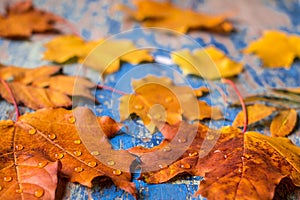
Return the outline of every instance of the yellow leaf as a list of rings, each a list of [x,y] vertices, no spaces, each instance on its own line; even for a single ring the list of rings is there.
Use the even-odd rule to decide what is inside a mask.
[[[277,109],[274,107],[266,106],[262,104],[255,104],[251,106],[247,106],[247,110],[248,122],[249,125],[254,123],[267,117],[273,113]],[[244,125],[244,112],[242,111],[238,113],[232,125],[235,127],[240,127]]]
[[[263,66],[267,67],[276,68],[284,67],[289,69],[291,65],[296,57],[300,57],[300,37],[296,35],[290,35],[280,31],[265,31],[261,38],[251,43],[244,51],[246,53],[254,53],[262,60]]]
[[[270,130],[272,136],[278,137],[283,137],[288,135],[292,132],[295,127],[297,120],[297,114],[296,110],[292,109],[288,110],[285,110],[278,113],[272,121],[271,123]]]
[[[243,64],[234,61],[229,58],[222,52],[213,46],[210,46],[203,49],[196,49],[193,53],[186,49],[176,52],[171,55],[174,62],[180,66],[184,74],[191,74],[200,76],[204,78],[211,79],[215,79],[235,76],[240,73],[243,69]]]
[[[137,9],[133,10],[128,7],[124,5],[120,5],[119,9],[126,12],[128,15],[138,21],[142,22],[143,25],[147,27],[158,27],[171,29],[183,33],[185,33],[193,29],[201,29],[218,32],[225,33],[230,33],[233,29],[233,25],[228,22],[225,15],[220,15],[214,16],[195,12],[191,10],[186,10],[176,7],[168,2],[160,2],[145,0],[137,0],[133,2],[135,3]]]

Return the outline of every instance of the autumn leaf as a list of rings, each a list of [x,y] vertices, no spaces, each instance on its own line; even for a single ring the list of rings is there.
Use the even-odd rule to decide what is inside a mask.
[[[176,52],[172,53],[171,58],[172,56],[173,61],[180,66],[184,74],[191,74],[203,77],[203,78],[212,79],[226,78],[238,75],[243,69],[243,64],[234,61],[229,58],[222,52],[213,46],[209,46],[202,49],[197,49],[192,52],[186,49]]]
[[[247,106],[247,110],[248,122],[249,125],[259,121],[269,116],[275,112],[276,111],[276,107],[266,106],[262,104],[255,104],[251,106]],[[232,126],[237,127],[242,127],[244,124],[244,115],[245,115],[243,111],[240,111],[237,115],[233,122]]]
[[[24,1],[15,4],[7,8],[7,13],[3,15],[0,15],[0,37],[13,38],[13,39],[28,38],[34,33],[57,32],[59,31],[54,26],[57,22],[61,22],[62,20],[61,18],[49,12],[37,9],[34,7],[31,1]]]
[[[275,188],[283,178],[287,177],[291,179],[296,186],[300,186],[300,148],[291,143],[290,139],[284,138],[276,138],[270,137],[254,132],[246,132],[244,135],[239,129],[232,127],[224,127],[220,130],[215,131],[199,123],[192,125],[183,122],[172,127],[162,129],[161,131],[172,131],[176,133],[174,138],[171,142],[166,140],[159,145],[151,149],[139,147],[134,147],[128,151],[140,157],[142,170],[141,178],[148,183],[162,183],[167,181],[179,174],[186,173],[198,176],[203,176],[204,178],[195,194],[212,199],[273,199]],[[196,135],[191,131],[196,129]],[[182,140],[181,136],[185,136],[184,140]],[[179,156],[178,152],[183,152]],[[165,126],[171,126],[166,124]]]
[[[288,135],[292,132],[295,127],[297,120],[297,114],[296,110],[292,109],[288,109],[290,110],[284,110],[279,112],[274,118],[271,123],[270,130],[270,131],[273,137],[274,136],[279,137],[277,136],[283,137]]]
[[[118,9],[126,12],[129,16],[137,21],[141,22],[143,26],[150,27],[158,27],[172,29],[179,32],[184,33],[188,32],[190,30],[200,29],[205,30],[222,33],[229,33],[233,30],[233,26],[227,19],[226,15],[217,15],[215,16],[196,12],[191,10],[183,9],[177,7],[168,2],[162,2],[141,0],[137,0],[133,2],[136,6],[136,10],[132,10],[132,9],[124,5],[119,5]]]
[[[1,65],[0,68],[0,79],[6,81],[9,87],[12,91],[15,98],[18,104],[23,104],[28,107],[35,110],[40,108],[51,107],[68,107],[72,105],[71,96],[77,96],[84,97],[89,99],[94,100],[94,96],[90,93],[90,89],[94,88],[95,84],[86,79],[81,77],[69,76],[64,75],[60,73],[61,68],[57,66],[44,66],[32,69],[28,69],[19,67],[11,66],[5,66]],[[5,88],[3,84],[0,84],[0,95],[8,102],[12,103],[11,96]]]
[[[7,121],[2,121],[0,130],[2,135],[1,140],[1,154],[2,160],[6,160],[10,159],[11,167],[14,172],[17,164],[13,157],[17,155],[32,152],[42,153],[43,159],[36,157],[33,158],[38,162],[36,166],[42,169],[48,166],[48,162],[43,162],[45,158],[52,160],[59,160],[61,164],[61,168],[60,173],[67,177],[73,182],[77,182],[88,187],[92,187],[92,181],[95,177],[104,176],[111,178],[116,185],[135,196],[136,193],[134,184],[130,182],[131,177],[130,170],[130,166],[135,157],[131,155],[125,150],[113,150],[108,140],[106,135],[110,136],[115,133],[121,128],[117,126],[116,121],[110,120],[106,117],[96,117],[89,108],[79,107],[72,111],[63,109],[45,109],[39,110],[34,113],[29,113],[21,116],[17,122]],[[1,186],[5,188],[5,179],[2,179]],[[11,178],[14,173],[10,172],[5,175]],[[7,167],[3,166],[1,170],[6,170]],[[37,177],[43,174],[36,174]]]
[[[201,89],[194,90],[187,86],[177,86],[168,78],[159,78],[152,76],[148,76],[145,78],[132,81],[132,84],[135,94],[125,95],[120,98],[120,103],[119,108],[121,121],[122,121],[128,118],[130,114],[135,113],[142,119],[144,123],[151,132],[154,132],[156,125],[156,121],[167,122],[171,124],[175,124],[182,120],[182,116],[189,120],[201,120],[209,118],[218,119],[223,118],[222,112],[216,107],[212,107],[205,102],[197,99],[197,94],[202,95]],[[203,90],[207,92],[207,89]]]
[[[281,67],[290,68],[295,58],[300,57],[300,47],[299,49],[300,41],[300,37],[297,35],[288,34],[284,32],[278,31],[265,31],[262,37],[255,41],[251,43],[244,51],[246,53],[254,53],[262,60],[263,66],[273,68],[279,68]]]
[[[52,61],[59,63],[63,63],[68,61],[73,58],[77,59],[81,64],[82,62],[84,66],[92,68],[104,74],[108,74],[116,72],[120,67],[121,61],[128,62],[133,64],[137,64],[144,61],[150,62],[153,61],[153,58],[147,50],[139,50],[131,41],[127,40],[123,40],[115,41],[100,39],[96,41],[85,41],[81,38],[77,36],[68,35],[66,36],[59,36],[55,38],[49,42],[45,44],[46,49],[47,49],[44,53],[44,59]]]

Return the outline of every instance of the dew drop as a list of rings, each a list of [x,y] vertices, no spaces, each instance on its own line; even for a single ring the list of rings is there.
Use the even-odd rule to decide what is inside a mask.
[[[84,169],[81,167],[75,167],[74,171],[75,169],[75,172],[82,172]]]
[[[62,159],[64,156],[64,154],[60,153],[59,154],[55,154],[55,158],[58,159]]]
[[[79,140],[74,140],[74,144],[81,144],[81,140],[77,139]]]
[[[228,155],[226,153],[224,156],[224,159],[227,159],[228,157]]]
[[[37,131],[37,130],[33,128],[29,130],[29,134],[31,135],[34,135]]]
[[[185,143],[186,141],[186,139],[184,138],[179,138],[178,141],[180,143]]]
[[[219,150],[215,150],[214,153],[221,153],[221,150],[217,149]]]
[[[198,152],[190,152],[189,155],[189,157],[193,157],[198,156]]]
[[[115,162],[112,160],[108,161],[107,164],[111,166],[115,165]]]
[[[78,157],[82,155],[82,152],[80,151],[74,151],[73,154]]]
[[[76,118],[73,116],[72,116],[67,120],[71,123],[75,123],[76,122]]]
[[[1,187],[0,185],[0,192],[3,188],[2,185]]]
[[[24,191],[21,189],[16,189],[16,193],[22,193]]]
[[[54,134],[48,134],[48,138],[52,140],[56,139],[56,135]]]
[[[41,161],[43,162],[39,162],[37,166],[40,168],[46,167],[45,166],[49,163],[46,161]]]
[[[186,169],[190,169],[191,167],[191,165],[187,163],[183,164],[182,163],[180,167]]]
[[[248,159],[251,157],[247,154],[245,154],[244,157]]]
[[[137,104],[133,107],[137,110],[142,110],[144,108],[143,105]]]
[[[117,169],[113,171],[113,174],[118,176],[119,175],[123,174],[121,173],[123,172],[119,169]]]
[[[22,150],[23,148],[24,150],[24,146],[20,144],[18,145],[16,145],[15,149],[18,151]]]
[[[38,197],[42,197],[44,194],[44,190],[42,189],[38,189],[34,192],[34,196],[40,198]]]
[[[168,167],[165,165],[159,164],[158,167],[162,169],[163,168]]]
[[[5,182],[9,182],[12,181],[13,178],[9,176],[5,176],[7,177],[3,177],[5,178],[3,179]]]
[[[166,152],[170,152],[172,150],[171,147],[167,146],[163,148],[163,151]]]
[[[98,156],[100,153],[97,151],[93,151],[92,150],[91,155]]]
[[[238,170],[241,174],[242,170],[240,167]]]
[[[168,96],[165,98],[165,102],[168,103],[172,102],[173,100],[174,99],[170,96]]]
[[[207,140],[213,140],[215,138],[214,135],[209,135],[205,138],[207,138]]]
[[[88,166],[93,167],[97,166],[97,163],[92,161],[93,162],[89,162],[88,165]]]

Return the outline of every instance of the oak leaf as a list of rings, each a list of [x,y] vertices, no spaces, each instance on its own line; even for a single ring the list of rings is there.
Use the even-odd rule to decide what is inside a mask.
[[[4,15],[0,15],[0,37],[13,38],[13,39],[28,38],[34,33],[57,32],[59,31],[54,26],[57,22],[61,22],[62,20],[61,18],[49,12],[44,11],[36,9],[33,5],[31,1],[23,1],[25,2],[20,2],[13,5],[7,8],[7,13]]]
[[[182,9],[175,6],[168,2],[162,2],[143,0],[137,0],[133,2],[136,7],[136,11],[124,5],[119,5],[118,9],[123,11],[127,13],[130,17],[142,23],[143,26],[150,27],[158,27],[172,29],[179,32],[184,33],[188,32],[190,30],[200,29],[205,30],[222,33],[229,33],[233,30],[233,26],[227,19],[226,15],[218,15],[214,16],[196,12],[191,10],[186,9]]]
[[[35,160],[39,160],[38,167],[43,168],[49,166],[44,161],[46,158],[52,161],[58,160],[61,164],[60,173],[68,178],[73,182],[77,182],[88,187],[92,187],[92,180],[96,177],[105,176],[111,178],[116,185],[135,196],[136,193],[134,184],[130,182],[131,177],[130,170],[130,166],[135,157],[131,155],[125,150],[113,150],[106,136],[111,136],[117,132],[120,128],[115,121],[106,117],[96,117],[89,108],[79,107],[74,110],[56,109],[45,109],[39,110],[34,113],[29,113],[21,116],[17,122],[7,121],[0,122],[1,126],[0,130],[2,135],[1,140],[1,156],[2,160],[10,159],[12,168],[15,168],[17,164],[14,156],[23,154],[27,155],[29,151],[39,153],[43,156],[43,160],[33,155]],[[5,179],[1,179],[1,186],[5,188]],[[6,170],[7,167],[3,166],[1,170]],[[6,176],[12,176],[10,171]],[[36,174],[37,177],[43,174]],[[37,184],[42,185],[43,183]]]
[[[108,74],[116,72],[120,67],[121,61],[128,62],[133,64],[137,64],[144,61],[150,62],[153,61],[153,58],[147,50],[139,50],[132,42],[128,40],[124,40],[114,41],[101,39],[94,41],[85,41],[81,38],[77,36],[68,35],[64,36],[59,36],[55,38],[49,42],[45,44],[46,49],[47,49],[44,53],[44,59],[52,61],[59,63],[63,63],[68,61],[74,58],[76,59],[85,66],[92,68],[104,74]]]
[[[178,86],[173,83],[171,79],[162,77],[162,78],[152,76],[148,76],[145,78],[132,81],[132,85],[135,92],[129,95],[125,95],[120,98],[120,103],[119,108],[121,121],[127,119],[130,114],[135,113],[142,119],[144,123],[151,132],[154,132],[156,125],[156,121],[167,122],[171,124],[175,124],[180,121],[181,121],[183,116],[189,120],[201,120],[209,118],[218,119],[223,118],[222,112],[216,107],[212,107],[205,102],[197,99],[197,95],[202,95],[201,89],[206,92],[206,88],[203,89],[199,88],[195,90],[187,86]]]
[[[94,100],[94,96],[90,93],[90,89],[94,88],[95,84],[84,78],[83,77],[67,76],[60,73],[62,67],[54,66],[44,66],[32,69],[28,69],[19,67],[11,66],[5,66],[1,65],[0,68],[0,79],[6,81],[9,87],[12,91],[15,99],[18,104],[23,104],[28,107],[35,110],[40,108],[51,107],[68,107],[72,105],[72,101],[70,96],[79,96]],[[12,99],[8,92],[5,88],[3,84],[0,84],[0,95],[6,100],[12,104]]]
[[[246,53],[253,53],[257,55],[262,61],[263,66],[273,68],[279,68],[281,67],[290,68],[295,58],[300,57],[300,36],[296,35],[288,34],[284,32],[278,31],[265,31],[262,37],[255,41],[250,44],[244,51]]]
[[[274,118],[271,123],[270,127],[270,131],[272,135],[273,136],[277,136],[283,137],[288,135],[292,132],[295,127],[297,120],[297,113],[295,109],[290,109],[288,110],[284,110],[279,112]]]
[[[172,56],[173,61],[180,66],[184,74],[191,74],[203,77],[203,78],[212,79],[226,78],[238,75],[243,69],[243,64],[237,62],[232,60],[226,56],[223,52],[212,46],[201,49],[197,49],[192,52],[190,50],[186,49],[176,52],[172,53],[171,58]]]
[[[142,171],[141,178],[148,183],[162,183],[167,181],[179,174],[186,173],[198,176],[204,177],[195,195],[201,195],[210,199],[273,199],[275,188],[283,178],[289,177],[296,186],[300,186],[300,148],[291,143],[290,139],[284,138],[275,138],[266,136],[256,132],[246,132],[244,135],[239,129],[232,127],[224,127],[220,130],[212,130],[200,123],[192,125],[182,122],[181,124],[166,128],[167,124],[163,127],[162,132],[169,131],[176,132],[173,141],[165,140],[159,145],[151,149],[136,147],[128,150],[132,153],[140,156]],[[196,135],[191,131],[196,129]],[[184,143],[181,136],[185,136]]]
[[[276,108],[274,107],[268,106],[261,104],[255,104],[251,106],[247,106],[247,110],[248,122],[249,125],[259,121],[269,116],[275,112],[276,110]],[[232,125],[235,127],[242,127],[244,124],[244,115],[245,115],[243,111],[240,111],[237,115]]]

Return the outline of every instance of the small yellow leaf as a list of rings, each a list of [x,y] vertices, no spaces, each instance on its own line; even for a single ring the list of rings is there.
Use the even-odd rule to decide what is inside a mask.
[[[292,132],[295,127],[297,120],[297,114],[296,110],[292,109],[288,110],[286,110],[279,112],[271,122],[270,131],[273,137],[283,137],[288,135]]]
[[[261,38],[251,43],[244,51],[246,53],[254,53],[262,60],[263,66],[267,67],[276,68],[284,67],[289,69],[291,65],[296,57],[300,57],[300,37],[296,35],[290,35],[280,31],[265,31]]]
[[[234,76],[240,73],[243,69],[243,64],[237,62],[230,59],[222,52],[213,46],[210,46],[203,49],[198,49],[193,52],[191,52],[187,49],[176,52],[171,55],[174,62],[180,66],[184,74],[191,74],[200,76],[204,78],[210,79],[214,79],[230,77]]]
[[[260,104],[255,104],[251,106],[247,106],[247,110],[248,122],[249,125],[254,123],[267,117],[273,113],[277,109],[274,107],[267,106]],[[232,125],[235,127],[240,127],[244,125],[244,112],[242,111],[238,113]]]

